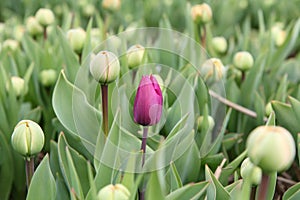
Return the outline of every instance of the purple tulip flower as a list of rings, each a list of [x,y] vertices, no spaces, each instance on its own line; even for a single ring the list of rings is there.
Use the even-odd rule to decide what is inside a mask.
[[[136,95],[134,103],[133,114],[134,112],[134,121],[139,124],[145,126],[150,126],[158,123],[161,117],[162,111],[162,105],[163,101],[162,94],[160,87],[157,81],[154,76],[150,75],[151,76],[143,76],[140,82]]]

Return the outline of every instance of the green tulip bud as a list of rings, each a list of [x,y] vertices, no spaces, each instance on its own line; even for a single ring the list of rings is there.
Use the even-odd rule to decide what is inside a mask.
[[[209,116],[208,117],[208,131],[212,131],[215,125],[215,121],[214,121],[213,117]],[[201,130],[204,124],[203,125],[204,117],[205,116],[199,116],[197,120],[198,128],[198,130]]]
[[[211,8],[208,4],[204,3],[203,4],[199,4],[192,7],[191,13],[193,21],[197,23],[201,23],[205,24],[212,20],[212,12]]]
[[[24,79],[21,78],[16,76],[12,76],[10,82],[11,80],[11,85],[14,92],[17,97],[22,96],[26,94],[28,89],[27,86],[26,84],[25,86],[25,82]],[[6,88],[9,93],[10,91],[10,84],[8,81],[6,84]]]
[[[130,196],[130,192],[129,191],[126,187],[121,184],[119,184],[113,185],[111,184],[106,186],[99,191],[97,195],[97,200],[128,200]]]
[[[42,84],[43,85],[47,87],[52,85],[56,82],[57,78],[57,72],[53,69],[45,69],[47,70],[42,70],[39,75],[40,81]]]
[[[235,67],[243,71],[245,71],[249,69],[253,66],[254,61],[252,56],[249,52],[245,51],[239,51],[241,52],[237,52],[234,56],[233,62],[234,62]]]
[[[36,123],[30,120],[23,120],[18,123],[14,129],[11,139],[11,144],[15,151],[16,151],[25,157],[30,157],[40,152],[42,149],[44,145],[44,135],[43,131],[40,126]]]
[[[120,70],[120,64],[118,59],[116,55],[115,56],[112,52],[106,51],[102,51],[92,58],[90,65],[90,72],[96,81],[97,81],[102,84],[107,84],[115,80],[119,76]]]
[[[24,26],[20,25],[16,25],[18,26],[15,26],[13,34],[15,39],[20,42],[22,40],[25,30]]]
[[[283,24],[279,23],[275,24],[271,29],[271,34],[272,38],[275,43],[276,46],[280,46],[285,42],[287,35],[286,31],[283,30]]]
[[[266,116],[270,116],[270,115],[273,111],[272,105],[270,101],[266,106],[265,109]]]
[[[49,25],[53,23],[55,18],[53,13],[52,10],[44,8],[40,8],[36,13],[35,18],[36,16],[37,21],[43,26],[44,26],[44,27]]]
[[[86,38],[86,33],[83,29],[79,28],[75,29],[72,29],[67,32],[67,38],[73,50],[78,53],[82,51]]]
[[[120,9],[121,5],[121,1],[119,0],[103,0],[102,3],[102,7],[105,9],[112,11],[116,11]]]
[[[213,79],[217,81],[221,79],[225,73],[225,68],[222,63],[220,59],[215,58],[211,58],[211,59],[206,60],[200,69],[200,71],[203,75],[206,80],[209,79]]]
[[[225,53],[227,49],[227,42],[225,38],[223,37],[214,37],[212,40],[212,46],[215,51],[219,53]]]
[[[83,12],[84,16],[89,17],[93,15],[95,15],[93,14],[97,11],[96,10],[93,4],[88,4],[83,7]]]
[[[285,129],[281,127],[277,126],[260,126],[253,130],[250,134],[247,140],[247,151],[252,163],[260,167],[263,171],[268,172],[280,172],[289,168],[293,161],[296,153],[294,140],[291,134]]]
[[[262,172],[261,168],[258,167],[253,164],[250,160],[250,158],[246,158],[243,162],[241,166],[241,175],[243,179],[247,179],[246,178],[250,179],[251,183],[255,185],[256,185],[260,184],[262,176]]]
[[[133,45],[135,46],[131,46],[127,51],[127,57],[128,65],[129,69],[132,69],[136,67],[141,64],[145,53],[145,48],[143,46],[139,45]]]
[[[12,39],[8,39],[3,42],[3,47],[2,45],[3,50],[7,50],[8,51],[14,52],[19,48],[19,44],[18,41]]]
[[[29,17],[27,20],[26,25],[26,29],[30,35],[34,36],[39,35],[43,33],[43,29],[41,25],[39,23],[35,17]]]

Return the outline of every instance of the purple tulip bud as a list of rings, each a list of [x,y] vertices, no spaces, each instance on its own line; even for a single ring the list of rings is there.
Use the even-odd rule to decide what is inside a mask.
[[[139,124],[145,126],[150,126],[158,123],[161,117],[162,111],[162,105],[163,101],[162,94],[160,87],[157,81],[154,76],[150,75],[151,76],[143,76],[140,82],[135,99],[134,104],[133,112],[134,114],[134,121]]]

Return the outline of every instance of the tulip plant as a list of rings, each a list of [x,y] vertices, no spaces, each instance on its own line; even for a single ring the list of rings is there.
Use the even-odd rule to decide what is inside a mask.
[[[0,3],[0,200],[66,199],[93,200],[133,200],[238,199],[269,200],[276,199],[291,200],[300,198],[300,37],[299,1],[257,1],[201,1],[191,0],[173,1],[97,0],[73,1],[31,1],[5,0]]]

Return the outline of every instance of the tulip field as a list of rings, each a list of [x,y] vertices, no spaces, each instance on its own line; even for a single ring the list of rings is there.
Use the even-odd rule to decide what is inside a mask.
[[[60,0],[36,1],[2,0],[0,4],[0,200],[196,200],[300,200],[300,0],[253,0],[85,0],[80,1]]]

